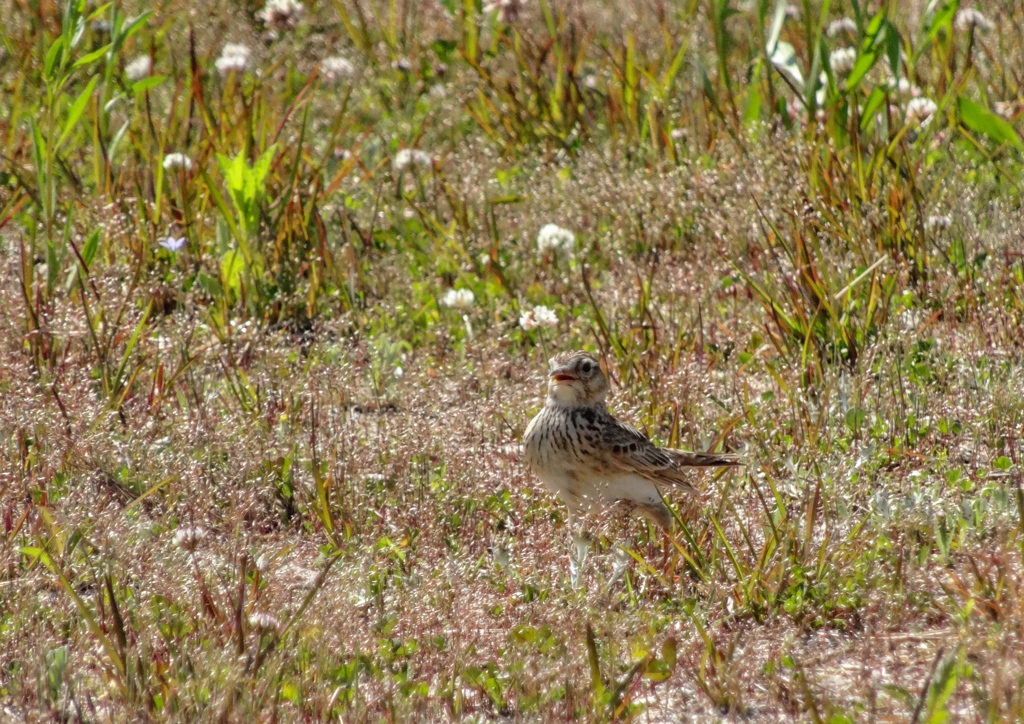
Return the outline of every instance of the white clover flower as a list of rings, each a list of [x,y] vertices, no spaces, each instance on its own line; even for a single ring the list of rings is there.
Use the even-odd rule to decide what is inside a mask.
[[[558,318],[556,313],[551,309],[545,306],[539,305],[521,314],[519,320],[519,324],[524,330],[529,331],[539,327],[552,327],[558,324]]]
[[[439,300],[442,306],[453,308],[467,308],[473,306],[475,299],[475,295],[470,289],[462,289],[458,290],[450,289]]]
[[[519,325],[526,331],[531,331],[539,326],[532,309],[521,314],[519,318]]]
[[[845,31],[855,36],[857,32],[857,27],[856,23],[852,18],[846,17],[842,17],[831,22],[827,28],[826,32],[829,37],[836,37]]]
[[[172,235],[157,243],[160,246],[175,254],[182,249],[186,243],[186,239],[184,236],[180,237],[175,237]]]
[[[483,12],[488,13],[496,12],[499,24],[508,25],[515,23],[518,19],[526,4],[526,0],[492,0],[483,5]]]
[[[136,58],[125,66],[125,75],[131,82],[136,82],[150,75],[152,68],[152,61],[149,55],[143,55]]]
[[[173,538],[175,545],[189,552],[194,551],[199,544],[207,535],[207,531],[199,527],[185,527],[177,529]]]
[[[433,158],[430,154],[418,149],[402,149],[394,156],[393,165],[396,170],[401,171],[410,166],[420,165],[421,166],[432,166],[433,162]]]
[[[784,12],[786,17],[792,20],[798,20],[802,18],[802,10],[800,6],[795,4],[788,4],[785,8]]]
[[[250,54],[250,50],[246,45],[237,43],[226,43],[223,48],[220,56],[214,64],[222,75],[226,75],[231,72],[243,72],[248,66]]]
[[[549,223],[542,227],[538,233],[536,242],[538,251],[543,254],[553,251],[567,254],[571,254],[574,250],[575,246],[575,234],[571,231],[563,228],[553,223]]]
[[[589,90],[597,90],[599,83],[597,76],[592,73],[585,76],[583,80],[583,86]]]
[[[226,76],[233,72],[239,73],[244,72],[248,64],[247,58],[243,56],[220,56],[215,62],[215,67],[221,76]]]
[[[856,63],[857,55],[856,49],[851,47],[842,47],[833,51],[830,55],[829,60],[831,68],[836,75],[843,76],[848,75],[853,69]]]
[[[287,30],[295,28],[300,18],[305,12],[305,7],[297,0],[269,0],[263,9],[255,16],[264,22],[267,27],[276,30]]]
[[[260,631],[272,631],[276,630],[280,627],[280,623],[276,617],[268,613],[257,613],[249,616],[249,623],[251,627]]]
[[[678,128],[674,128],[670,133],[670,137],[674,140],[685,140],[688,134],[688,130],[682,126]]]
[[[233,72],[243,73],[248,66],[250,51],[248,47],[242,44],[232,43],[228,43],[223,47],[221,55],[215,62],[215,66],[222,77],[226,76]]]
[[[393,373],[396,378],[402,378],[404,375],[404,370],[402,366],[395,366]]]
[[[231,42],[225,44],[222,50],[221,56],[239,56],[247,58],[249,57],[251,51],[246,45],[239,43],[229,43]]]
[[[957,11],[954,21],[954,26],[957,31],[965,32],[973,28],[985,32],[991,31],[994,27],[993,23],[989,20],[980,12],[971,8],[964,8]]]
[[[353,76],[355,72],[355,67],[347,58],[340,56],[329,56],[322,60],[321,67],[324,77],[331,81],[335,81]]]
[[[925,228],[928,230],[941,230],[949,228],[952,224],[952,220],[949,216],[943,215],[933,215],[928,217],[925,223]]]
[[[938,109],[937,104],[931,99],[924,97],[918,97],[910,100],[907,105],[906,110],[906,121],[908,125],[924,128],[929,124]]]
[[[163,162],[163,166],[165,170],[183,169],[186,172],[191,170],[193,166],[191,159],[186,155],[180,152],[176,152],[165,155]]]
[[[392,62],[392,68],[400,71],[406,73],[410,72],[412,68],[411,60],[408,57],[402,56]]]
[[[558,324],[558,318],[556,313],[551,309],[545,306],[536,306],[533,310],[533,314],[536,321],[542,326],[550,327]]]
[[[919,98],[922,94],[922,90],[911,82],[906,78],[900,78],[895,83],[895,88],[901,96],[909,96],[912,98]]]

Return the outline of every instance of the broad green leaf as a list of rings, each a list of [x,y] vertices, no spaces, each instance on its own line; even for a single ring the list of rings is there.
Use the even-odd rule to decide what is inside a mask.
[[[685,58],[685,52],[689,46],[687,40],[680,43],[679,49],[671,64],[662,76],[660,83],[660,92],[663,96],[668,91],[679,71]]]
[[[53,43],[47,53],[44,60],[44,77],[49,80],[53,78],[54,74],[54,67],[58,61],[58,57],[62,50],[64,41],[63,37],[58,37]]]
[[[60,261],[57,255],[57,250],[56,246],[49,238],[46,243],[47,290],[51,290],[55,287],[60,270]]]
[[[236,290],[240,287],[242,274],[245,266],[243,256],[239,251],[233,250],[225,253],[221,260],[221,269],[223,285],[229,289]]]
[[[86,23],[84,17],[80,16],[82,7],[76,7],[74,11],[67,14],[71,22],[69,26],[72,32],[68,46],[69,51],[77,47],[85,33]],[[72,3],[69,7],[73,7]]]
[[[744,121],[748,124],[758,121],[760,119],[762,102],[762,97],[757,84],[750,84],[748,92],[744,112]]]
[[[166,80],[166,76],[160,75],[151,75],[132,84],[131,88],[134,93],[140,93],[160,85]]]
[[[258,194],[261,196],[265,188],[265,180],[277,149],[277,143],[270,146],[257,160],[253,167],[253,177]]]
[[[873,40],[878,34],[885,20],[885,12],[883,11],[874,16],[866,29],[866,37]]]
[[[96,8],[88,17],[87,20],[89,22],[93,21],[105,12],[112,7],[113,3],[105,3]]]
[[[872,123],[878,111],[883,105],[887,96],[881,87],[875,87],[868,96],[863,109],[860,124],[861,130],[866,130]]]
[[[898,30],[892,23],[886,20],[883,27],[883,31],[884,35],[883,39],[887,55],[893,75],[899,78],[899,66],[901,50],[901,38]]]
[[[927,28],[927,38],[929,42],[933,42],[940,31],[944,29],[949,33],[952,22],[958,8],[958,2],[947,2],[943,7],[933,14]]]
[[[130,119],[125,121],[112,138],[108,151],[108,155],[112,162],[115,157],[116,152],[128,129],[130,124]]]
[[[241,243],[245,243],[245,240],[239,231],[231,212],[217,186],[204,169],[200,166],[200,174],[215,205],[222,214],[218,222],[218,240],[221,236],[220,229],[221,231],[220,219],[230,229],[231,235]],[[227,159],[218,153],[218,161],[223,169]]]
[[[100,76],[95,74],[86,87],[75,101],[70,110],[68,117],[61,135],[55,147],[60,148],[80,119],[94,91]]]
[[[219,300],[223,295],[223,287],[219,279],[203,272],[198,273],[198,283],[203,290],[212,297]]]
[[[644,675],[648,680],[656,682],[664,681],[670,677],[673,669],[662,659],[654,658],[649,661],[644,671]]]
[[[92,265],[98,251],[100,236],[100,232],[98,228],[89,236],[82,250],[82,259],[87,267]]]
[[[958,681],[960,651],[958,650],[945,657],[936,669],[932,680],[927,691],[925,715],[922,721],[932,724],[941,724],[949,720],[950,716],[946,706],[947,702],[956,689]]]
[[[881,49],[880,44],[886,39],[881,36],[888,25],[883,11],[874,16],[868,26],[858,54],[857,61],[846,82],[846,90],[853,90],[863,78],[874,66],[880,56]]]
[[[124,30],[120,38],[121,43],[128,39],[140,29],[148,20],[152,13],[152,11],[146,11],[132,21]]]
[[[846,89],[849,91],[855,89],[861,80],[873,67],[877,61],[879,56],[873,49],[868,51],[860,53],[852,71],[846,81]]]
[[[961,95],[957,100],[958,109],[961,119],[966,126],[976,132],[984,135],[999,144],[1008,144],[1024,152],[1024,143],[1011,124],[996,114],[990,111],[983,106]]]
[[[661,657],[670,668],[675,668],[677,661],[677,643],[675,637],[669,636],[662,645]]]
[[[74,63],[73,67],[77,68],[88,65],[102,57],[112,48],[112,44],[108,44],[100,48],[81,57]]]
[[[225,181],[229,191],[236,190],[241,190],[244,186],[244,179],[243,175],[244,165],[244,160],[241,153],[232,158],[230,158],[222,154],[217,153],[218,162],[225,177]]]
[[[46,143],[41,130],[34,117],[30,119],[33,137],[33,155],[36,168],[38,191],[43,197],[43,202],[44,208],[50,208],[50,198],[47,191],[47,168],[46,161],[48,154]]]

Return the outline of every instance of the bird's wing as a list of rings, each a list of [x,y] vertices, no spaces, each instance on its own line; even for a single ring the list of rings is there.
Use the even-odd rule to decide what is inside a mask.
[[[692,466],[717,466],[738,464],[734,456],[714,453],[697,453],[661,448],[653,443],[641,432],[616,420],[609,415],[609,419],[603,427],[603,449],[607,454],[609,464],[620,472],[637,474],[652,481],[692,487],[683,475],[682,468]]]
[[[654,482],[688,485],[681,475],[670,453],[656,446],[640,431],[611,418],[603,427],[602,439],[602,449],[606,452],[610,466],[623,473],[635,473]]]

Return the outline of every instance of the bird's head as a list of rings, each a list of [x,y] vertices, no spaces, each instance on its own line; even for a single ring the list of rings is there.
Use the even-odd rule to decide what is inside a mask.
[[[567,406],[588,405],[603,402],[609,391],[608,380],[597,359],[591,354],[581,351],[561,352],[549,361],[549,376],[548,398],[554,403]]]

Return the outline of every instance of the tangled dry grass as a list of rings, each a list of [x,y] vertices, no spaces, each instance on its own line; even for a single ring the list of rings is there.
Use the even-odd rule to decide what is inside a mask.
[[[899,33],[905,74],[942,109],[913,128],[897,85],[864,123],[861,118],[886,82],[882,52],[859,88],[827,74],[823,101],[812,101],[767,47],[775,5],[713,2],[671,9],[655,4],[525,3],[516,19],[471,3],[310,3],[292,25],[294,4],[276,3],[271,28],[250,5],[162,3],[129,34],[131,8],[11,5],[4,30],[0,224],[0,509],[0,703],[6,717],[33,720],[467,720],[1010,721],[1024,717],[1024,517],[1020,449],[1024,417],[1024,222],[1020,194],[1019,114],[1022,8],[1001,4],[987,33],[957,17],[958,4],[869,9],[852,31],[860,59]],[[745,457],[742,470],[695,474],[698,497],[669,496],[684,525],[667,541],[639,521],[592,520],[596,541],[577,586],[571,583],[565,511],[524,471],[517,444],[541,400],[546,357],[571,346],[597,350],[612,371],[614,411],[664,444],[703,450],[720,441]],[[810,4],[780,29],[808,79],[830,20],[853,8]],[[221,75],[215,62],[225,40],[251,46],[238,71]],[[574,232],[573,245],[536,247],[537,232],[549,222]],[[135,55],[149,55],[153,70],[140,80],[121,77]],[[544,305],[557,323],[520,325],[521,315]],[[162,163],[168,153],[186,153],[194,167]]]

